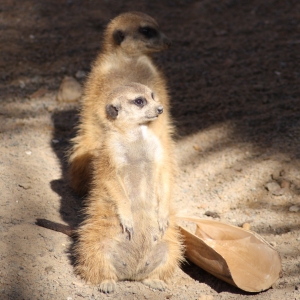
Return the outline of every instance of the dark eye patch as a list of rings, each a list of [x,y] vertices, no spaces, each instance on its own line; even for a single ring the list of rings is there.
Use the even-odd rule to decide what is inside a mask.
[[[154,101],[154,93],[152,91],[151,96]]]
[[[147,26],[143,27],[141,27],[139,28],[139,32],[147,38],[149,38],[149,39],[157,36],[158,34],[157,30],[151,27]]]
[[[141,107],[141,108],[147,104],[147,100],[146,99],[142,97],[139,97],[135,99],[134,98],[133,103],[139,107]]]

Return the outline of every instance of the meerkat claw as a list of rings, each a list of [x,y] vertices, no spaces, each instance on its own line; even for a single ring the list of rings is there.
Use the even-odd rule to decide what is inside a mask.
[[[131,240],[133,236],[134,232],[133,227],[129,227],[121,223],[122,228],[122,232],[125,233],[126,233],[127,231],[128,235],[129,240]]]
[[[169,220],[167,219],[160,219],[159,221],[158,219],[159,229],[162,234],[163,235],[169,226]]]

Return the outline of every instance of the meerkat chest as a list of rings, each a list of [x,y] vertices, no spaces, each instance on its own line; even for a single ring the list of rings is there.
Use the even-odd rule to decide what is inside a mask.
[[[160,141],[158,137],[145,125],[141,125],[138,130],[128,133],[125,138],[121,138],[115,145],[116,151],[116,161],[119,166],[127,167],[132,168],[139,167],[141,168],[146,166],[151,169],[151,166],[155,166],[156,163],[160,163],[163,157],[163,149]]]
[[[115,161],[118,174],[122,178],[128,195],[131,200],[133,212],[145,209],[149,211],[153,210],[153,204],[155,207],[156,199],[156,195],[153,191],[155,190],[155,182],[156,174],[160,168],[158,166],[162,163],[163,157],[163,149],[159,138],[146,126],[140,126],[139,130],[131,133],[126,136],[126,138],[123,137],[117,140],[114,147],[116,149],[115,153]]]

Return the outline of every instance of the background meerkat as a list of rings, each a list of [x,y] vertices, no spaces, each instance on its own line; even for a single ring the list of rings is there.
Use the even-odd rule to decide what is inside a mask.
[[[156,124],[162,116],[163,107],[150,89],[142,84],[132,83],[116,88],[98,109],[103,111],[103,126],[101,152],[93,161],[95,165],[92,188],[86,201],[87,205],[84,211],[86,218],[76,231],[77,241],[74,246],[75,260],[75,272],[87,281],[93,284],[100,284],[100,290],[107,293],[112,292],[115,288],[116,281],[125,279],[141,281],[153,289],[165,290],[165,282],[172,274],[182,258],[182,246],[178,230],[175,221],[174,213],[170,213],[169,226],[164,228],[165,232],[161,233],[161,209],[168,211],[163,215],[169,215],[170,210],[169,193],[171,174],[169,149],[165,149],[164,143],[156,132]]]
[[[70,152],[69,159],[70,166],[69,170],[71,187],[81,196],[86,195],[88,191],[92,173],[91,162],[97,151],[101,148],[105,119],[103,108],[105,104],[105,100],[109,92],[118,86],[131,82],[138,82],[149,86],[159,98],[164,107],[164,113],[155,124],[153,130],[159,135],[165,148],[168,148],[169,139],[168,137],[172,130],[169,113],[169,103],[165,80],[162,74],[154,64],[151,58],[152,53],[160,51],[169,47],[170,43],[166,36],[160,31],[157,23],[154,19],[147,15],[139,12],[128,12],[118,16],[109,23],[104,33],[104,38],[102,50],[95,62],[86,83],[84,95],[80,115],[80,122],[77,135],[72,141],[73,146]]]

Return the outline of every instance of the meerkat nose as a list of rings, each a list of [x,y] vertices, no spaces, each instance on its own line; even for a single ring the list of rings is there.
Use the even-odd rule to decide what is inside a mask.
[[[158,114],[162,114],[163,112],[163,106],[159,106],[158,108],[157,106],[157,112]]]

